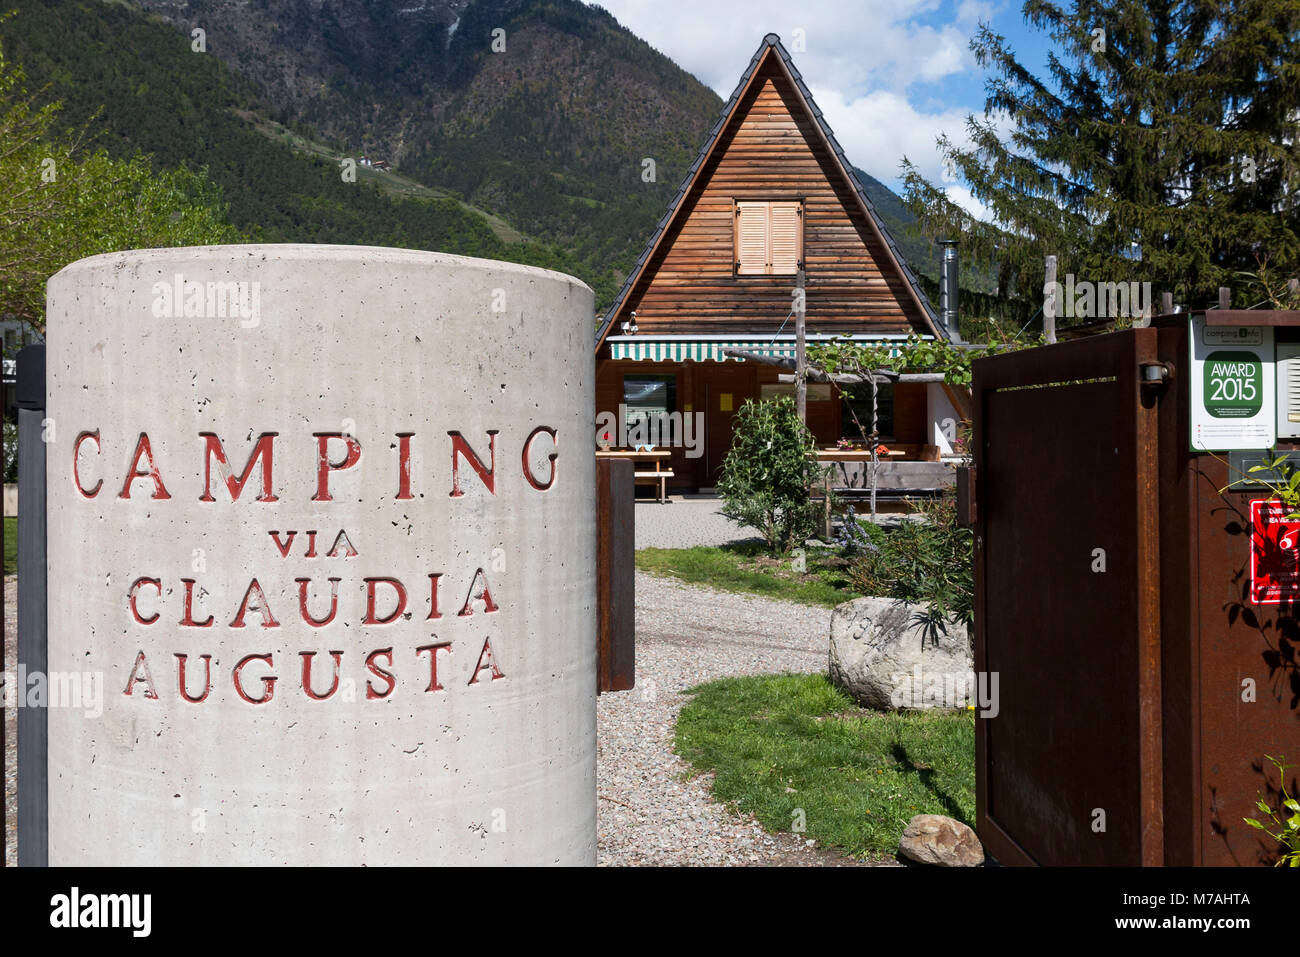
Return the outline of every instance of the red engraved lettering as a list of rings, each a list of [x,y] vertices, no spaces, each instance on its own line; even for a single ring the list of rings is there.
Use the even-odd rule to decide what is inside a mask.
[[[250,662],[256,660],[265,661],[269,667],[273,667],[273,659],[271,654],[250,654],[241,659],[233,669],[233,684],[238,695],[246,702],[253,704],[263,704],[272,700],[277,676],[265,676],[260,679],[263,683],[263,692],[261,698],[252,698],[245,691],[242,685],[241,675],[244,667]]]
[[[136,448],[119,496],[120,499],[129,499],[132,483],[139,478],[148,478],[153,482],[154,492],[151,497],[156,500],[167,500],[171,497],[166,490],[154,461],[148,436],[142,432],[139,437]],[[147,460],[147,467],[141,470],[140,465],[142,457]]]
[[[364,579],[367,587],[367,609],[363,623],[368,625],[392,623],[405,611],[407,600],[407,594],[403,584],[396,578],[378,577]],[[397,597],[396,607],[392,613],[386,617],[382,618],[377,617],[375,609],[376,599],[376,585],[381,582],[390,585],[396,593]]]
[[[329,699],[338,689],[342,651],[329,651],[333,661],[333,679],[329,690],[323,694],[317,694],[312,690],[311,678],[312,662],[317,652],[299,652],[302,659],[302,686],[304,691],[311,699],[319,701]]]
[[[309,530],[307,533],[309,537],[309,542],[308,549],[304,556],[306,558],[313,558],[318,557],[315,546],[316,544],[316,536],[317,532],[314,530]]]
[[[221,441],[217,434],[205,432],[200,434],[206,441],[205,466],[205,490],[199,501],[208,502],[216,501],[211,492],[212,462],[215,457],[233,501],[238,499],[257,462],[261,460],[261,493],[256,500],[267,502],[279,501],[272,491],[273,455],[273,440],[278,433],[261,433],[241,475],[237,479],[231,469]]]
[[[346,534],[345,529],[340,531],[326,557],[336,557],[341,544],[345,549],[344,553],[342,557],[346,558],[355,557],[358,553]]]
[[[278,530],[271,530],[269,533],[281,555],[287,558],[288,553],[296,536],[296,531],[292,530],[288,530],[288,540],[282,543],[280,539]]]
[[[103,479],[99,479],[92,489],[86,490],[81,482],[79,474],[79,456],[82,443],[88,439],[93,439],[98,452],[100,445],[99,430],[92,431],[83,431],[78,435],[74,444],[73,457],[73,470],[74,484],[81,495],[85,498],[90,499],[96,497],[102,487]]]
[[[554,429],[544,426],[539,426],[530,433],[524,444],[522,455],[523,473],[530,486],[536,490],[545,491],[551,488],[554,483],[556,475],[556,460],[558,456],[558,451],[549,452],[547,456],[550,465],[549,476],[544,484],[537,481],[532,472],[530,462],[531,446],[535,438],[541,433],[545,433],[549,435],[555,448],[558,449],[557,433]]]
[[[416,649],[417,654],[426,651],[430,653],[431,676],[430,683],[425,692],[434,692],[444,690],[444,686],[438,682],[437,671],[437,652],[442,651],[450,652],[451,642],[442,642],[435,644],[421,646]]]
[[[145,687],[143,696],[147,699],[157,700],[158,698],[144,651],[140,650],[133,666],[124,692],[124,696],[132,696],[136,684],[144,681]]]
[[[367,700],[372,700],[385,698],[393,692],[395,685],[395,678],[393,674],[375,663],[375,659],[380,656],[387,657],[387,663],[391,668],[392,662],[392,648],[374,650],[366,659],[366,667],[377,677],[385,681],[387,685],[386,691],[376,692],[371,681],[367,678],[366,696]]]
[[[429,573],[431,595],[430,596],[431,612],[426,620],[436,620],[441,618],[438,608],[438,593],[439,581],[443,573]]]
[[[480,672],[486,668],[491,668],[491,677],[493,681],[505,677],[496,664],[494,652],[490,644],[490,637],[485,642],[470,680],[467,684],[472,685],[478,682]]]
[[[410,449],[410,440],[414,433],[398,433],[399,445],[399,489],[396,496],[396,500],[408,500],[413,498],[410,490],[411,480]]]
[[[480,459],[458,431],[449,431],[448,433],[452,440],[452,484],[451,497],[459,497],[463,495],[459,479],[459,460],[463,455],[485,486],[490,494],[495,494],[494,485],[495,463],[495,436],[500,430],[488,430],[490,454],[490,467],[485,467]]]
[[[155,578],[141,577],[132,584],[128,593],[128,601],[130,610],[136,622],[143,625],[147,625],[157,621],[160,615],[156,612],[149,618],[142,617],[137,607],[136,602],[138,591],[141,586],[146,584],[151,585],[161,594],[161,581]]]
[[[330,577],[329,581],[331,586],[331,605],[328,615],[323,619],[318,620],[310,614],[307,607],[309,578],[301,578],[295,579],[299,586],[299,596],[300,612],[304,621],[314,627],[324,627],[333,621],[337,613],[338,595],[338,585],[341,579]]]
[[[204,628],[213,626],[213,618],[210,614],[205,621],[199,622],[194,620],[193,613],[193,591],[196,581],[187,579],[181,579],[185,586],[184,601],[184,617],[179,624],[183,626]]]
[[[478,567],[473,578],[464,604],[458,613],[458,617],[470,617],[473,613],[471,604],[475,599],[483,601],[485,613],[491,613],[499,610],[492,598],[484,570]],[[482,587],[476,590],[480,578],[482,582]]]
[[[205,671],[204,687],[202,693],[196,697],[192,697],[187,690],[186,673],[187,655],[178,653],[174,656],[178,659],[178,679],[180,695],[186,701],[190,703],[202,703],[208,696],[211,689],[211,655],[205,654],[200,656],[204,663]]]
[[[331,472],[344,470],[352,467],[358,462],[361,455],[361,448],[359,443],[353,436],[342,433],[313,433],[318,443],[318,491],[311,501],[333,501],[329,488],[329,476]],[[343,440],[347,446],[344,459],[337,463],[331,462],[327,445],[331,439]]]
[[[262,617],[262,628],[279,627],[279,623],[274,617],[258,580],[254,578],[247,589],[239,610],[235,619],[229,627],[236,628],[245,628],[244,617],[249,610],[257,611]],[[256,596],[256,601],[250,605],[250,599]]]

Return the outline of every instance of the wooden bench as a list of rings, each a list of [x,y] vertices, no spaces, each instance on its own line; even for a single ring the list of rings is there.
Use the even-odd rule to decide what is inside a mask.
[[[657,484],[658,488],[657,502],[664,503],[666,495],[666,479],[674,476],[673,470],[669,468],[659,468],[656,463],[656,470],[634,471],[634,483],[645,484]]]

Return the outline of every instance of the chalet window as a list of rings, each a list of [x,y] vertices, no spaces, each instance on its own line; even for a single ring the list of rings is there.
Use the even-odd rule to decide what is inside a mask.
[[[639,422],[645,421],[648,430],[650,416],[676,412],[676,376],[672,374],[647,374],[643,375],[628,375],[624,377],[624,402],[625,430],[631,434]]]
[[[802,263],[803,253],[802,203],[798,201],[737,201],[735,205],[735,270],[737,276],[795,275]]]
[[[869,386],[856,386],[841,393],[846,406],[841,416],[841,437],[856,442],[864,441],[863,431],[870,435],[872,406]],[[894,386],[888,382],[877,386],[877,430],[882,444],[894,440]],[[854,420],[855,414],[862,427],[861,432]]]

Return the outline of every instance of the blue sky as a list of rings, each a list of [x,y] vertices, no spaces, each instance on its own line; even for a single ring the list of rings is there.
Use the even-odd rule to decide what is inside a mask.
[[[599,4],[637,34],[724,97],[729,96],[765,33],[779,33],[851,162],[898,190],[900,160],[905,155],[938,184],[942,173],[934,140],[942,132],[958,142],[963,140],[967,114],[983,115],[985,73],[976,63],[968,44],[982,21],[1006,37],[1022,63],[1043,74],[1047,37],[1023,23],[1020,0],[965,0],[956,3],[933,0],[799,0],[600,0]],[[980,210],[959,182],[947,185],[950,196],[978,214]],[[803,31],[804,50],[795,49],[798,29]]]

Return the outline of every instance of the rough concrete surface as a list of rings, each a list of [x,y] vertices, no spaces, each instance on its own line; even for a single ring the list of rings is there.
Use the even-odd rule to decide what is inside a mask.
[[[103,676],[102,715],[80,707],[50,708],[50,863],[282,864],[579,864],[595,862],[595,520],[588,502],[594,478],[590,422],[594,396],[590,290],[576,279],[529,267],[415,251],[366,247],[249,245],[139,251],[93,257],[62,269],[48,284],[49,514],[50,671]]]

